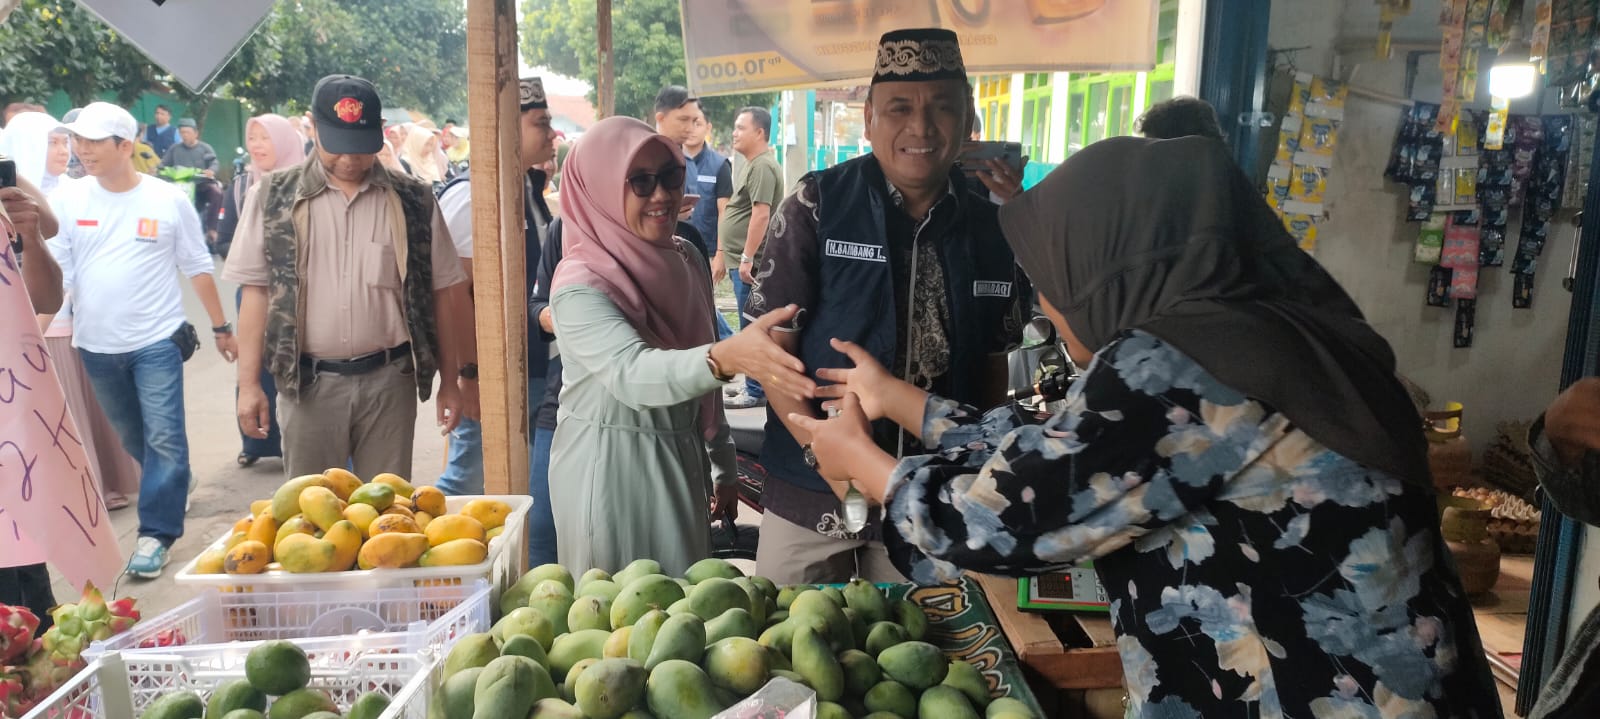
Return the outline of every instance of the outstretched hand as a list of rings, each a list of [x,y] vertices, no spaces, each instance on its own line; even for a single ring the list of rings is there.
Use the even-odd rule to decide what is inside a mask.
[[[769,334],[773,329],[792,321],[799,312],[798,306],[790,305],[765,314],[734,335],[711,346],[711,356],[724,372],[741,373],[759,382],[768,394],[776,393],[797,399],[809,399],[815,396],[816,384],[805,372],[804,364],[785,350]]]

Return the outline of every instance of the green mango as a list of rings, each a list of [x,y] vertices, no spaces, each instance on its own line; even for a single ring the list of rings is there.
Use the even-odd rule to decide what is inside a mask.
[[[759,587],[747,577],[740,577],[731,580],[737,585],[744,589],[749,599],[749,612],[755,619],[758,627],[765,626],[765,620],[770,611],[769,600]]]
[[[509,637],[501,647],[501,656],[521,656],[531,659],[542,666],[548,663],[547,651],[537,640],[530,636],[520,634]]]
[[[873,712],[862,715],[863,719],[908,719],[889,712]]]
[[[786,654],[774,647],[767,646],[763,646],[768,655],[768,660],[769,666],[773,669],[780,669],[792,671],[792,663]]]
[[[591,583],[595,581],[609,581],[613,578],[609,573],[602,569],[598,568],[591,568],[584,573],[576,582],[574,589],[575,596],[584,596],[584,589]]]
[[[944,719],[979,719],[982,715],[974,709],[966,697],[960,690],[948,686],[940,685],[929,688],[920,695],[918,702],[918,712],[920,716]]]
[[[857,579],[843,586],[842,594],[847,606],[860,614],[863,620],[869,625],[881,621],[891,620],[889,605],[882,591],[873,583],[862,579]]]
[[[625,713],[619,719],[656,719],[650,713],[642,709],[637,709],[637,708]]]
[[[562,565],[555,563],[548,563],[531,569],[519,580],[518,585],[525,583],[530,590],[542,581],[553,580],[562,584],[570,591],[574,590],[576,585],[570,572]]]
[[[497,644],[504,645],[511,636],[524,635],[533,638],[547,651],[556,636],[554,624],[540,611],[524,606],[505,614],[490,630],[490,635]]]
[[[836,607],[842,609],[846,607],[847,603],[841,589],[835,586],[823,586],[820,590],[828,599],[834,603]]]
[[[369,691],[358,697],[348,712],[347,719],[378,719],[388,707],[390,703],[390,698],[382,693]]]
[[[316,711],[301,718],[304,719],[344,719],[337,712],[327,711]]]
[[[548,698],[536,701],[531,712],[527,715],[527,719],[585,719],[583,712],[570,703],[558,698]]]
[[[1036,715],[1023,701],[1010,697],[997,697],[990,701],[985,711],[985,719],[1037,719]]]
[[[692,584],[698,584],[710,578],[736,579],[745,577],[744,573],[728,561],[717,558],[708,558],[699,561],[690,566],[684,573],[684,578]]]
[[[574,693],[578,708],[590,719],[618,719],[643,699],[648,674],[641,664],[630,659],[604,659],[591,665],[580,674],[575,683]]]
[[[792,649],[792,640],[794,631],[801,623],[787,621],[767,628],[758,638],[758,642],[786,656],[790,656]]]
[[[691,662],[673,659],[665,661],[652,670],[646,684],[646,702],[650,712],[660,719],[708,719],[729,706],[720,700],[711,681],[704,671]]]
[[[632,626],[632,633],[629,639],[628,648],[628,657],[643,664],[647,659],[661,628],[669,618],[667,613],[661,610],[651,610],[639,618]]]
[[[864,647],[864,652],[876,657],[888,648],[911,640],[905,628],[892,622],[879,622],[870,627]]]
[[[265,641],[251,649],[246,656],[245,677],[253,687],[267,695],[282,696],[308,685],[311,675],[310,664],[305,652],[301,647],[285,640]]]
[[[650,575],[662,575],[663,571],[659,562],[649,559],[639,559],[633,561],[623,569],[613,574],[612,580],[620,586],[626,587],[632,582],[640,578]]]
[[[777,610],[771,612],[764,623],[764,627],[771,627],[786,621],[790,616],[788,610]]]
[[[864,698],[864,705],[870,712],[885,712],[909,719],[914,719],[917,715],[917,695],[910,689],[904,685],[892,680],[886,680],[869,689]]]
[[[852,608],[847,607],[842,610],[850,626],[851,641],[850,647],[858,649],[864,647],[869,633],[867,624],[862,618],[861,614]]]
[[[712,683],[741,697],[752,695],[767,682],[770,674],[769,651],[752,639],[741,637],[733,637],[713,643],[706,649],[703,665]]]
[[[773,669],[770,671],[772,678],[783,678],[801,685],[811,688],[809,681],[803,676],[798,673],[791,670],[777,669]]]
[[[815,587],[806,585],[786,585],[780,589],[776,597],[777,606],[781,609],[786,610],[790,609],[795,598],[805,591],[815,590]]]
[[[980,710],[984,709],[991,701],[991,691],[987,680],[979,669],[966,661],[955,660],[949,662],[947,675],[941,683],[961,691],[968,699],[974,707]]]
[[[817,704],[815,716],[815,719],[853,719],[851,713],[842,706],[832,702],[822,701]]]
[[[721,615],[705,623],[708,645],[713,644],[722,639],[735,636],[749,638],[753,640],[759,636],[758,624],[750,613],[741,608],[736,607],[726,611]]]
[[[852,649],[841,653],[838,657],[844,675],[846,696],[862,697],[874,686],[882,680],[882,672],[875,659],[861,651]]]
[[[800,593],[789,608],[791,618],[813,618],[823,620],[827,625],[823,636],[835,653],[854,646],[854,639],[849,620],[842,610],[842,594],[840,603],[835,603],[824,590],[813,590]]]
[[[894,621],[903,627],[912,641],[922,641],[926,640],[929,627],[929,621],[924,611],[919,605],[907,600],[902,600],[894,604]]]
[[[499,717],[524,717],[531,709],[534,701],[535,679],[536,673],[544,673],[544,668],[527,657],[511,655],[497,658],[484,668],[475,685],[474,692],[474,719],[493,719]],[[548,683],[547,672],[545,678]]]
[[[666,609],[667,613],[672,616],[684,614],[694,614],[691,603],[687,597],[683,599],[675,602]]]
[[[492,661],[500,656],[500,650],[489,633],[478,633],[462,637],[450,650],[446,657],[441,676],[446,679],[467,668],[486,666]]]
[[[557,636],[548,657],[550,670],[557,675],[565,676],[578,661],[589,658],[602,659],[604,646],[610,637],[610,631],[590,629]]]
[[[578,679],[587,668],[601,660],[599,659],[582,659],[566,673],[562,687],[562,696],[567,703],[575,704],[576,700],[575,692]]]
[[[885,675],[915,690],[924,691],[941,683],[948,674],[949,662],[941,650],[925,642],[909,641],[892,646],[880,653],[877,660]]]
[[[682,587],[670,578],[659,575],[648,575],[632,581],[624,585],[616,600],[612,603],[610,612],[611,628],[618,629],[624,626],[630,626],[651,609],[665,609],[685,597]]]
[[[771,579],[760,576],[750,576],[750,581],[759,587],[769,600],[775,601],[779,594],[779,590],[775,584]]]
[[[598,596],[577,597],[569,609],[567,620],[569,631],[579,631],[585,629],[611,630],[609,615],[611,602]]]
[[[637,622],[634,626],[624,627],[613,631],[602,649],[602,658],[628,658],[628,647],[633,632],[637,626]]]
[[[445,679],[435,694],[431,703],[428,719],[472,719],[474,708],[474,696],[477,678],[483,673],[483,667],[472,667],[463,670]]]
[[[593,596],[601,598],[613,603],[620,594],[622,588],[613,581],[609,580],[594,580],[582,586],[578,593],[579,597]]]
[[[651,648],[649,655],[644,663],[645,668],[652,671],[659,665],[668,660],[676,659],[698,663],[704,655],[707,635],[704,623],[699,617],[692,615],[670,616],[662,626]]]
[[[272,702],[267,714],[270,719],[303,719],[317,712],[331,712],[337,714],[338,708],[327,692],[319,689],[302,688],[281,696]]]
[[[258,712],[267,711],[267,696],[244,679],[240,679],[223,683],[213,690],[206,704],[205,710],[206,716],[221,717],[236,709],[252,709]]]
[[[556,637],[569,632],[568,619],[569,611],[574,602],[574,597],[569,587],[556,580],[544,580],[537,585],[529,596],[525,606],[539,612],[549,621]]]
[[[225,714],[221,715],[221,719],[266,719],[266,717],[262,712],[252,709],[244,708],[230,711]]]
[[[161,696],[141,713],[140,719],[202,719],[207,707],[197,694],[191,691],[182,691]]]
[[[840,663],[825,639],[810,626],[799,626],[794,633],[791,658],[795,671],[807,678],[812,687],[822,701],[836,701],[844,695],[844,674]]]
[[[741,608],[748,612],[750,608],[750,598],[743,588],[728,579],[710,578],[694,586],[688,597],[691,610],[704,621],[709,621],[734,608]]]

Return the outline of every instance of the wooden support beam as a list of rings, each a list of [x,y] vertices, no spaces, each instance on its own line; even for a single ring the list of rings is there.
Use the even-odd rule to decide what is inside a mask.
[[[599,64],[597,92],[599,104],[598,111],[601,118],[609,117],[615,114],[615,81],[612,24],[612,0],[597,0],[597,21]]]
[[[523,225],[524,175],[519,153],[518,57],[515,0],[468,0],[468,100],[473,139],[471,151],[474,294],[479,373],[485,488],[488,494],[527,495],[529,476],[529,425],[527,376],[526,279]]]

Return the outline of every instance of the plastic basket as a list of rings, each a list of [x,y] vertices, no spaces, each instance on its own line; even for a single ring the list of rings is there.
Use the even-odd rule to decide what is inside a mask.
[[[133,719],[160,696],[183,690],[195,691],[204,701],[220,684],[244,678],[244,663],[249,650],[260,642],[166,648],[160,653],[105,653],[22,719]],[[294,641],[306,650],[313,671],[309,687],[327,691],[343,712],[362,694],[374,690],[392,698],[383,719],[425,719],[433,689],[432,678],[439,664],[436,655],[426,650],[420,653],[403,652],[404,635],[380,634]]]
[[[346,591],[264,592],[240,594],[205,590],[200,596],[154,618],[142,620],[126,633],[89,645],[83,656],[90,661],[108,652],[159,653],[169,649],[164,644],[183,646],[278,639],[292,639],[389,632],[407,634],[404,650],[446,649],[467,634],[489,630],[491,588],[485,579],[467,586],[403,587],[360,592]]]
[[[296,574],[274,568],[259,574],[199,574],[194,571],[198,557],[185,565],[176,575],[176,581],[181,584],[214,587],[225,593],[266,593],[337,590],[370,592],[377,589],[463,585],[469,586],[478,578],[491,582],[491,602],[498,602],[500,593],[516,582],[525,570],[527,537],[526,516],[532,504],[530,496],[485,496],[447,497],[447,510],[454,513],[472,499],[490,499],[502,501],[513,507],[502,534],[491,542],[485,561],[472,565],[420,568],[359,570],[314,574]],[[231,528],[208,547],[220,549],[232,533]]]

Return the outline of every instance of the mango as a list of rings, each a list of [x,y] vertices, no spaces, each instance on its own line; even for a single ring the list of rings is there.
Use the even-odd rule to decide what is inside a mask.
[[[718,578],[710,578],[700,583],[696,584],[688,595],[691,610],[704,621],[714,619],[730,609],[739,608],[749,611],[749,597],[743,588],[728,579]]]
[[[247,532],[236,531],[231,533],[229,537],[223,542],[223,551],[225,552],[248,538]]]
[[[251,516],[259,516],[264,511],[270,511],[272,504],[271,498],[252,501],[249,508]]]
[[[415,513],[408,507],[396,503],[381,511],[379,516],[388,515],[398,515],[415,521]]]
[[[886,621],[891,619],[887,600],[879,588],[871,582],[861,579],[856,579],[845,585],[842,592],[847,607],[855,610],[868,625],[881,621]]]
[[[753,694],[765,684],[770,673],[770,661],[768,651],[752,639],[741,637],[733,637],[713,643],[705,650],[704,667],[712,683],[741,697]]]
[[[668,660],[652,670],[646,684],[646,702],[650,711],[658,719],[707,719],[726,708],[727,704],[720,701],[714,687],[706,673],[693,663],[681,660]]]
[[[741,608],[736,607],[725,612],[721,615],[705,623],[708,645],[730,637],[742,637],[754,640],[759,636],[758,625],[750,613]]]
[[[941,684],[954,688],[962,692],[973,706],[981,711],[991,702],[991,691],[988,682],[979,669],[964,660],[953,660],[948,663],[948,672]]]
[[[337,547],[331,542],[311,535],[295,533],[286,537],[278,544],[276,552],[278,561],[285,571],[293,573],[319,573],[332,571]]]
[[[590,719],[618,719],[643,699],[648,674],[640,663],[625,658],[601,659],[591,665],[578,676],[574,690],[577,706]]]
[[[534,609],[523,607],[508,613],[492,626],[490,635],[498,643],[504,645],[512,636],[523,635],[534,638],[547,652],[553,642],[556,634],[554,626],[545,615]]]
[[[769,614],[764,626],[769,627],[776,625],[785,621],[789,618],[789,614],[787,610],[777,610]]]
[[[464,538],[444,542],[425,551],[418,560],[418,564],[423,567],[476,565],[487,560],[487,547],[482,541]]]
[[[592,596],[602,598],[613,604],[621,592],[621,587],[611,580],[595,580],[581,586],[577,596]]]
[[[684,578],[692,584],[699,584],[710,578],[721,578],[731,580],[744,577],[744,573],[728,561],[717,558],[708,558],[699,561],[690,566],[684,573]]]
[[[774,678],[782,678],[810,688],[809,682],[801,675],[791,670],[779,669],[771,669],[771,676]]]
[[[527,719],[584,719],[584,713],[568,702],[557,698],[547,698],[536,702]]]
[[[606,642],[610,637],[610,632],[596,629],[578,631],[556,636],[549,654],[549,665],[552,672],[564,676],[569,672],[572,666],[582,659],[603,659],[603,649]]]
[[[768,599],[775,602],[779,594],[779,590],[775,584],[771,579],[760,576],[752,576],[748,579],[761,589]]]
[[[613,631],[602,649],[602,657],[607,659],[616,658],[628,658],[628,643],[637,624],[633,626],[626,627]]]
[[[368,505],[380,512],[387,509],[393,505],[395,494],[393,488],[382,484],[365,484],[353,491],[348,500],[350,505],[361,504]]]
[[[498,500],[475,499],[468,502],[462,508],[459,514],[471,517],[479,521],[486,530],[504,525],[512,510],[509,504]]]
[[[834,603],[836,607],[842,609],[846,607],[847,603],[840,588],[833,586],[824,586],[819,589],[828,599]]]
[[[850,649],[837,656],[844,675],[846,696],[862,697],[874,686],[883,680],[882,672],[875,659],[862,651]]]
[[[872,712],[882,712],[891,713],[901,717],[916,717],[917,697],[908,687],[893,680],[887,680],[879,683],[867,691],[864,698],[865,708]]]
[[[510,655],[527,657],[542,665],[548,664],[548,656],[546,651],[536,638],[526,635],[518,634],[507,637],[501,646],[500,651],[502,656]]]
[[[653,643],[649,655],[644,664],[646,670],[653,670],[664,661],[678,659],[698,663],[704,655],[706,647],[706,633],[704,624],[697,616],[691,615],[670,616],[662,626]]]
[[[438,488],[431,486],[416,487],[410,497],[414,509],[427,512],[435,517],[443,516],[447,513],[445,496]]]
[[[154,702],[140,715],[140,719],[200,719],[207,708],[196,693],[190,691],[181,691],[162,696]]]
[[[553,685],[543,667],[526,657],[512,655],[498,657],[485,666],[475,685],[473,698],[474,710],[474,719],[494,719],[500,717],[525,717],[539,697],[535,697],[536,675],[544,673],[544,682],[553,689]]]
[[[219,574],[225,572],[225,562],[226,552],[218,549],[207,549],[198,556],[194,565],[194,572],[198,574]]]
[[[780,589],[776,597],[777,606],[781,609],[786,610],[790,609],[795,598],[805,591],[810,591],[816,588],[803,585],[786,585]]]
[[[320,474],[298,476],[289,480],[279,487],[274,493],[271,506],[273,518],[280,524],[287,521],[291,517],[302,513],[302,509],[299,505],[299,498],[304,489],[313,486],[321,486],[327,488],[331,484],[326,477]]]
[[[685,597],[682,588],[670,578],[659,575],[647,575],[626,584],[612,605],[610,614],[611,624],[614,629],[633,624],[638,618],[651,609],[664,609]],[[639,563],[635,562],[630,568]]]
[[[613,574],[612,580],[620,586],[625,587],[633,581],[644,576],[663,574],[662,567],[656,560],[648,559],[638,559],[633,561],[621,570]]]
[[[363,542],[363,534],[355,524],[347,520],[339,520],[332,525],[324,535],[323,540],[332,544],[336,550],[328,571],[346,571],[354,568]]]
[[[301,515],[296,515],[279,524],[272,546],[276,555],[278,545],[282,543],[283,539],[291,535],[300,534],[315,536],[318,531],[316,525]]]
[[[575,589],[574,579],[570,572],[562,565],[555,563],[550,563],[535,567],[527,571],[518,581],[518,585],[525,585],[529,592],[542,581],[552,580],[564,585],[570,592]]]
[[[563,697],[568,703],[576,703],[575,689],[578,677],[590,666],[601,660],[598,659],[583,659],[574,665],[567,673],[562,687]]]
[[[608,581],[612,579],[611,575],[603,569],[599,568],[591,568],[575,581],[574,594],[578,596],[583,596],[585,587],[592,582],[605,580]]]
[[[320,689],[302,688],[279,697],[271,704],[268,714],[269,719],[308,719],[318,713],[326,712],[338,716],[338,708],[328,693]]]
[[[226,552],[223,562],[223,571],[229,574],[254,574],[261,573],[271,561],[272,554],[265,544],[253,540],[245,540]]]
[[[426,533],[427,529],[435,518],[434,516],[424,511],[418,510],[414,512],[414,520],[421,529]],[[487,542],[487,535],[484,541]]]
[[[430,543],[435,546],[457,539],[471,539],[487,544],[485,527],[476,519],[470,516],[458,515],[436,515],[426,530]]]
[[[257,514],[248,533],[248,539],[258,541],[270,547],[275,545],[279,523],[268,510]]]
[[[235,522],[231,529],[232,533],[247,533],[252,525],[254,520],[254,515],[248,515]]]
[[[763,645],[779,652],[786,656],[790,656],[794,630],[800,623],[786,621],[765,629],[758,638],[758,642]]]
[[[661,628],[669,617],[666,612],[659,610],[651,610],[642,616],[632,625],[620,629],[631,629],[628,646],[627,657],[642,663],[646,661],[648,657]]]
[[[486,540],[492,543],[492,542],[503,534],[505,528],[503,527],[497,527],[486,532]]]
[[[221,715],[221,719],[266,719],[266,715],[259,711],[252,709],[237,709]]]
[[[388,707],[390,703],[390,698],[381,693],[370,691],[360,695],[352,705],[347,715],[347,719],[378,719]]]
[[[820,619],[826,622],[827,630],[824,636],[835,653],[855,646],[853,632],[848,617],[842,612],[843,598],[841,594],[837,603],[826,590],[812,590],[803,592],[795,597],[789,609],[791,617],[811,617]]]
[[[343,516],[360,530],[364,537],[370,536],[367,529],[380,515],[379,510],[368,504],[361,504],[351,503],[344,509]]]
[[[252,709],[261,713],[267,709],[267,696],[244,679],[238,679],[223,683],[213,690],[206,704],[205,712],[208,716],[221,717],[232,711],[239,709]]]
[[[1010,697],[998,697],[991,700],[985,711],[985,719],[1036,719],[1036,715],[1023,701]]]
[[[570,629],[568,622],[568,615],[575,600],[571,593],[570,588],[556,580],[544,580],[537,585],[526,601],[526,606],[543,614],[550,622],[557,636],[567,633]]]
[[[368,535],[375,536],[385,533],[423,534],[422,531],[413,518],[398,514],[382,514],[368,527]]]
[[[929,621],[923,609],[918,605],[908,600],[901,600],[893,606],[894,616],[893,620],[905,629],[909,638],[915,641],[922,641],[926,639],[929,626]]]
[[[789,659],[784,653],[773,647],[763,646],[768,656],[768,664],[773,669],[780,669],[792,671],[792,664]]]
[[[687,615],[695,615],[691,604],[687,596],[669,606],[666,611],[670,616]]]
[[[376,475],[370,480],[369,484],[377,484],[389,486],[397,496],[409,498],[413,495],[415,490],[411,484],[397,475],[390,473],[381,473]]]
[[[348,501],[351,494],[363,484],[359,477],[341,466],[324,470],[321,474],[329,481],[329,487],[341,501]]]
[[[500,656],[500,652],[492,637],[486,633],[474,633],[461,638],[451,648],[446,656],[441,676],[446,679],[464,670],[477,667],[484,667]]]
[[[905,628],[892,622],[879,622],[870,627],[867,639],[864,645],[864,649],[868,654],[876,657],[888,648],[912,640]]]
[[[600,597],[577,597],[569,609],[567,620],[569,631],[578,631],[584,629],[593,629],[610,630],[609,614],[610,610],[610,602]]]
[[[765,626],[766,618],[770,610],[770,602],[764,593],[753,581],[745,577],[739,577],[731,580],[738,586],[746,592],[749,602],[748,610],[758,627]]]
[[[432,698],[427,716],[430,719],[472,719],[473,711],[473,703],[476,681],[483,671],[482,667],[469,667],[446,677]]]
[[[949,668],[949,661],[938,648],[925,642],[909,641],[889,647],[882,651],[877,658],[884,674],[914,690],[923,691],[941,683],[947,675]]]
[[[394,504],[390,508],[402,508],[407,510],[408,514],[413,514],[416,510],[410,498],[402,496],[397,493],[394,500]]]
[[[324,532],[334,523],[343,519],[344,502],[337,497],[332,490],[325,486],[313,485],[303,490],[298,500],[302,515]]]
[[[358,565],[362,570],[378,568],[400,568],[414,565],[428,549],[426,536],[419,534],[394,533],[385,533],[375,535],[362,545],[358,553]]]
[[[245,677],[251,686],[268,695],[283,696],[305,687],[310,682],[311,672],[309,661],[304,651],[292,642],[280,640],[265,641],[251,649],[245,659]]]
[[[837,701],[843,696],[845,687],[843,669],[826,640],[810,626],[802,625],[795,629],[790,657],[795,671],[805,677],[820,699],[827,701]]]
[[[851,608],[847,607],[842,610],[850,626],[852,641],[849,646],[855,648],[863,647],[869,634],[868,625],[862,618],[860,613]]]
[[[920,695],[918,702],[918,716],[935,717],[942,719],[979,719],[982,715],[974,709],[966,697],[960,690],[947,686],[940,685],[929,688]]]
[[[853,719],[852,714],[842,706],[836,703],[824,701],[819,701],[816,708],[815,719]]]

